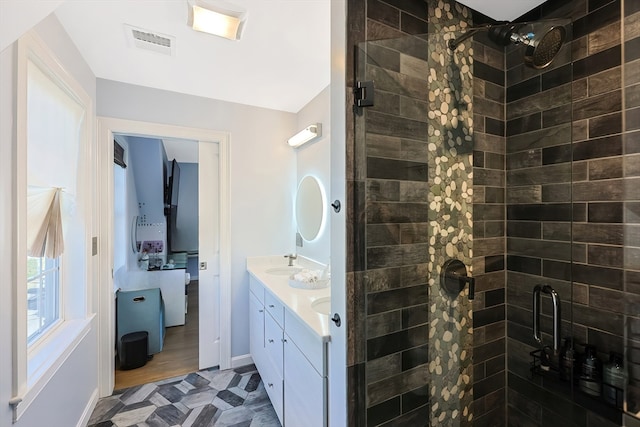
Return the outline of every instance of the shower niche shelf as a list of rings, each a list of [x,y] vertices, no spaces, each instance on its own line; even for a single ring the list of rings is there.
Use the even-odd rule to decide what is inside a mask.
[[[596,397],[583,392],[578,385],[578,379],[575,374],[573,380],[567,380],[561,379],[557,361],[552,361],[547,370],[543,368],[542,361],[543,349],[538,349],[530,352],[531,357],[530,368],[531,380],[539,379],[538,385],[544,389],[553,393],[553,394],[572,401],[581,407],[597,413],[601,416],[619,425],[622,425],[623,410],[610,403],[602,396]],[[615,392],[615,398],[616,402],[622,401],[624,396],[624,390],[614,386],[602,383]]]

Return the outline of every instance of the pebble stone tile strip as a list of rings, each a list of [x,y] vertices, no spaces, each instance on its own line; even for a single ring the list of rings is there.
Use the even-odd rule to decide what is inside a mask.
[[[468,9],[450,0],[429,2],[429,21],[434,33],[429,40],[429,86],[428,141],[429,165],[429,235],[430,309],[429,364],[431,404],[431,426],[458,425],[462,426],[471,425],[473,419],[472,396],[472,348],[473,344],[472,309],[466,288],[462,298],[451,298],[438,286],[441,267],[447,259],[461,259],[467,267],[472,265],[473,247],[472,236],[473,164],[472,75],[473,53],[470,40],[461,44],[453,54],[448,48],[448,40],[462,33],[470,24],[471,17]]]
[[[250,365],[232,370],[209,369],[157,382],[115,391],[113,395],[100,399],[90,419],[88,427],[123,427],[127,426],[146,427],[280,427],[279,421],[266,393],[263,383],[254,365]]]

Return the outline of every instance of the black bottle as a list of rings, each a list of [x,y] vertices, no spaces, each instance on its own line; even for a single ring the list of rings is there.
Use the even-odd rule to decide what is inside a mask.
[[[543,371],[547,372],[551,370],[552,361],[551,363],[551,361],[553,353],[553,349],[549,346],[544,346],[542,349],[540,359],[540,369]]]
[[[574,370],[576,355],[573,345],[573,337],[566,337],[564,343],[559,354],[559,376],[561,380],[566,381],[571,381]]]
[[[602,362],[597,356],[596,347],[592,345],[586,345],[579,382],[580,389],[587,394],[597,397],[601,396],[602,366]]]
[[[623,357],[620,353],[611,352],[609,361],[603,368],[603,396],[606,401],[619,409],[623,408],[624,389],[627,381],[627,376],[623,361]]]

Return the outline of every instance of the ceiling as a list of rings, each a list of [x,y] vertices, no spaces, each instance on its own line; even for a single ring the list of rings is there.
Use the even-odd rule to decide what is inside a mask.
[[[458,2],[467,6],[497,21],[513,21],[546,1],[547,0],[510,0],[506,1],[502,0],[457,0]]]
[[[241,41],[232,41],[192,30],[187,24],[188,10],[187,0],[67,0],[56,9],[55,13],[89,65],[96,77],[227,101],[296,113],[328,85],[330,77],[330,0],[231,0],[233,4],[245,9],[248,16]],[[125,24],[153,33],[176,38],[173,56],[133,47],[127,36]]]
[[[190,140],[167,138],[163,138],[162,141],[168,160],[175,160],[181,163],[199,163],[199,148],[198,141]]]
[[[89,65],[96,77],[111,80],[261,107],[296,113],[325,88],[330,82],[330,9],[332,0],[227,0],[247,11],[248,17],[241,41],[232,41],[194,31],[187,24],[188,8],[185,0],[0,0],[0,51],[50,12],[54,12]],[[458,0],[464,4],[496,20],[513,20],[540,4],[545,0]],[[134,47],[127,36],[125,24],[153,33],[173,38],[174,54],[166,55]]]

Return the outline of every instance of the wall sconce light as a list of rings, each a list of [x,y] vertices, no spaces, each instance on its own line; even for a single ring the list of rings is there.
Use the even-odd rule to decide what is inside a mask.
[[[232,40],[240,40],[246,19],[246,13],[243,11],[230,10],[231,5],[218,6],[199,0],[194,1],[188,1],[189,14],[188,23],[194,30],[214,35]],[[233,8],[241,9],[238,6]]]
[[[288,144],[293,147],[298,147],[322,135],[322,127],[321,123],[316,123],[309,126],[302,130],[292,137],[288,139]]]

